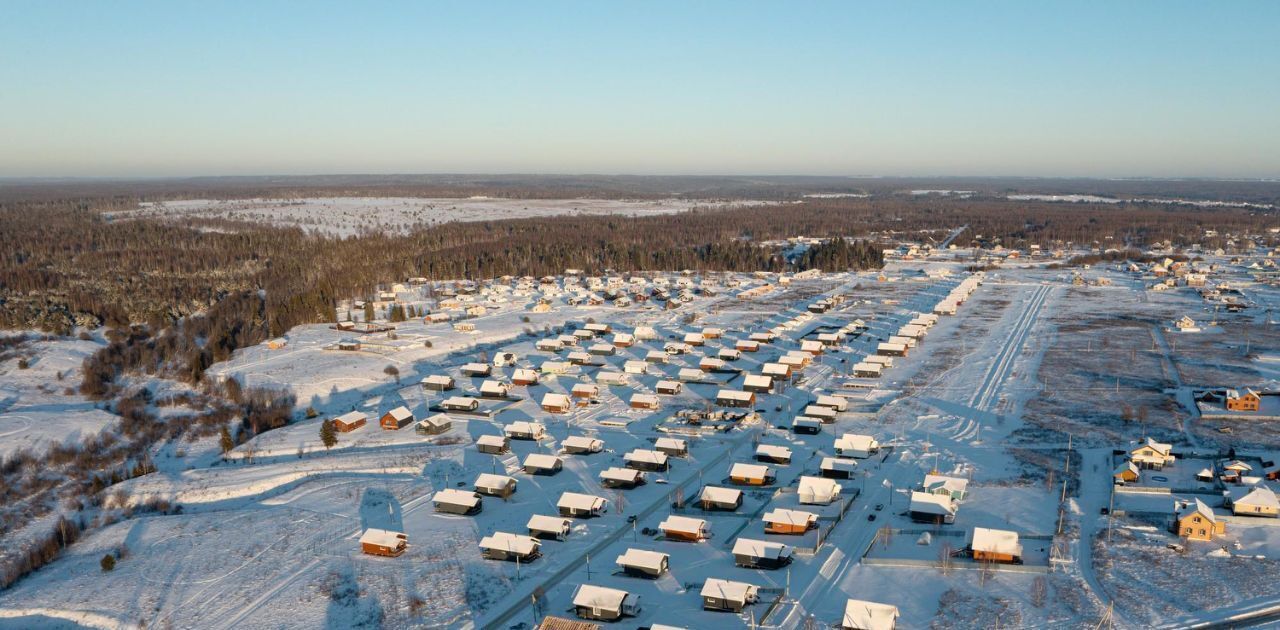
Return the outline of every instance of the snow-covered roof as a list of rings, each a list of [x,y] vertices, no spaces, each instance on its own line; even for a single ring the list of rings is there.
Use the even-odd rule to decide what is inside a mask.
[[[743,386],[746,387],[767,388],[772,387],[772,377],[765,375],[757,375],[749,374],[744,377]]]
[[[847,601],[841,628],[848,630],[893,630],[900,613],[898,608],[892,605],[861,600],[850,599]]]
[[[620,611],[625,600],[629,595],[627,591],[588,584],[581,584],[575,592],[572,603],[576,607],[615,611]]]
[[[488,473],[482,473],[476,478],[475,487],[479,488],[496,489],[500,489],[505,488],[516,481],[513,477]]]
[[[348,424],[352,424],[363,420],[367,420],[367,415],[358,411],[352,411],[337,417],[336,420]]]
[[[949,495],[937,495],[925,492],[912,492],[910,502],[909,511],[930,514],[947,516],[956,514],[956,503]]]
[[[806,525],[817,520],[817,515],[806,511],[783,509],[779,508],[764,514],[762,518],[765,522],[774,523],[780,523],[792,525]]]
[[[969,482],[967,479],[943,475],[933,474],[926,474],[923,486],[926,491],[935,492],[939,490],[945,490],[951,493],[965,493]]]
[[[399,406],[387,412],[392,418],[398,421],[401,421],[412,418],[412,412],[404,406]]]
[[[749,400],[753,397],[753,393],[738,390],[722,389],[717,393],[717,398],[733,400],[745,401]]]
[[[605,499],[592,495],[569,492],[564,492],[561,496],[557,503],[557,507],[592,510],[602,508],[607,502]]]
[[[468,408],[478,406],[479,402],[475,398],[459,396],[456,396],[445,399],[442,403],[443,406],[448,407],[453,407]]]
[[[571,405],[569,397],[564,394],[558,393],[546,393],[541,402],[542,406],[565,407]]]
[[[736,463],[731,467],[730,474],[731,477],[736,477],[756,479],[768,476],[771,472],[771,468],[766,465],[742,463]]]
[[[504,427],[504,433],[514,433],[538,435],[545,432],[545,426],[541,423],[526,421],[514,421]]]
[[[464,364],[461,368],[462,371],[475,372],[485,372],[490,370],[490,365],[483,363],[473,362]]]
[[[666,519],[659,524],[658,528],[663,531],[672,531],[684,533],[700,533],[708,529],[707,521],[703,519],[674,515],[669,515]]]
[[[362,535],[359,542],[363,544],[370,544],[393,548],[397,547],[403,539],[403,533],[388,530],[373,528],[368,528]]]
[[[745,555],[760,558],[783,558],[791,555],[791,548],[781,543],[742,538],[737,538],[732,551],[733,555]]]
[[[1234,505],[1243,505],[1256,506],[1275,510],[1280,509],[1280,501],[1272,490],[1268,487],[1259,485],[1252,487],[1233,488],[1228,491]]]
[[[597,446],[603,446],[603,442],[598,439],[585,436],[569,436],[561,442],[562,446],[567,447],[574,448],[591,449]]]
[[[591,383],[577,383],[572,387],[571,392],[576,394],[580,393],[581,394],[593,395],[598,394],[600,388],[596,385]],[[563,396],[563,394],[556,394],[556,396]],[[544,405],[546,401],[546,397],[544,397]],[[548,394],[549,397],[552,394]]]
[[[655,448],[663,448],[675,450],[685,450],[687,447],[687,443],[684,439],[665,437],[660,437],[655,442]]]
[[[483,549],[490,549],[501,550],[523,555],[531,554],[539,548],[541,543],[538,539],[529,536],[497,531],[481,539],[479,546]]]
[[[790,373],[790,367],[781,363],[765,363],[761,368],[762,373],[769,376],[786,375]]]
[[[1017,556],[1022,556],[1022,546],[1019,542],[1018,533],[1010,531],[977,527],[971,531],[970,546],[973,550]]]
[[[619,566],[640,568],[656,572],[662,569],[664,561],[668,561],[669,555],[667,554],[653,551],[628,548],[625,553],[617,557],[616,562]]]
[[[544,469],[552,469],[561,463],[561,459],[555,456],[546,454],[535,453],[527,455],[523,466]]]
[[[820,470],[831,470],[852,471],[856,469],[857,465],[856,461],[849,459],[842,458],[824,457],[820,466]]]
[[[749,583],[726,580],[715,578],[708,578],[701,591],[701,596],[717,598],[728,601],[745,603],[755,598],[758,587]]]
[[[659,400],[657,396],[652,394],[637,393],[632,396],[630,400],[631,403],[639,404],[654,405],[659,404]]]
[[[792,454],[791,449],[784,446],[777,445],[759,444],[755,450],[756,455],[777,458],[784,458],[789,459]]]
[[[624,455],[624,460],[629,462],[633,461],[649,463],[659,465],[665,465],[668,459],[667,455],[659,451],[643,449],[634,449]]]
[[[867,435],[845,433],[833,443],[837,449],[846,450],[857,450],[864,451],[869,450],[878,444],[874,437]]]
[[[422,383],[431,384],[450,384],[453,380],[450,376],[437,374],[425,376],[421,381]]]
[[[821,477],[805,476],[801,476],[799,482],[797,492],[802,495],[809,493],[817,495],[838,494],[840,490],[840,486],[835,480]]]
[[[477,445],[488,446],[506,446],[506,439],[504,436],[492,435],[482,435],[476,439]]]
[[[1201,499],[1197,498],[1191,501],[1180,502],[1176,511],[1176,519],[1181,520],[1184,518],[1198,513],[1204,517],[1210,522],[1216,522],[1216,517],[1211,509]]]
[[[531,516],[526,526],[532,530],[546,532],[559,532],[563,530],[565,526],[573,522],[569,519],[561,517],[535,514]]]
[[[599,476],[601,479],[627,482],[633,482],[638,478],[643,476],[643,472],[632,469],[619,467],[610,467],[601,472]]]
[[[743,493],[737,489],[712,486],[706,486],[701,493],[700,500],[724,503],[731,503],[736,502]]]
[[[433,494],[432,502],[469,507],[473,507],[480,503],[481,499],[476,493],[457,489],[448,488],[439,491]]]

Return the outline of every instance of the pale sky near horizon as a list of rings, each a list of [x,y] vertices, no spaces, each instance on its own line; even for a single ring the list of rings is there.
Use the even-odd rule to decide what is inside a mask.
[[[546,173],[1280,177],[1280,2],[588,2],[189,2],[0,0],[0,177],[249,175],[272,174],[487,172]]]

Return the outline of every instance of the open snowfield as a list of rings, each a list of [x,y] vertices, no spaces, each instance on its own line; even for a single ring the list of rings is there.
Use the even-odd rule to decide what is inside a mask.
[[[15,352],[17,356],[0,363],[0,458],[21,448],[41,452],[48,443],[80,439],[96,433],[114,422],[116,416],[95,406],[76,391],[80,380],[80,370],[83,359],[101,347],[101,342],[57,338],[45,340],[30,332],[31,339]],[[19,361],[24,358],[29,362],[27,369],[19,368]],[[12,331],[1,335],[19,334]]]
[[[320,198],[227,200],[200,199],[142,203],[138,209],[113,213],[112,217],[119,219],[150,217],[177,219],[194,217],[228,219],[295,227],[335,236],[346,236],[366,232],[405,233],[415,228],[450,222],[466,222],[571,215],[599,215],[644,216],[684,212],[697,207],[704,208],[749,205],[761,202],[739,201],[728,203],[676,199],[650,200],[561,199],[557,200],[474,197],[468,198],[358,197],[324,197]]]
[[[1147,419],[1147,429],[1193,447],[1208,441],[1179,407],[1188,348],[1162,344],[1158,325],[1195,306],[1195,296],[1151,293],[1117,273],[1112,287],[1072,287],[1061,271],[1011,268],[991,272],[955,316],[942,316],[917,346],[873,382],[850,377],[851,367],[920,312],[926,312],[966,276],[959,261],[893,262],[883,274],[836,274],[781,285],[754,299],[700,295],[680,308],[553,305],[534,314],[531,295],[493,303],[469,333],[415,319],[399,324],[394,340],[381,333],[363,335],[361,351],[334,351],[333,343],[353,334],[318,325],[295,328],[280,348],[245,348],[209,374],[288,389],[319,415],[257,436],[228,456],[198,458],[118,485],[135,503],[158,497],[183,506],[181,514],[130,519],[87,534],[69,553],[0,595],[0,627],[151,627],[274,628],[283,626],[529,628],[544,615],[572,616],[572,592],[584,582],[639,594],[643,610],[618,628],[663,623],[691,628],[800,627],[809,619],[822,627],[838,623],[847,597],[898,605],[903,628],[1092,627],[1107,617],[1124,629],[1221,617],[1241,606],[1262,610],[1279,592],[1259,584],[1280,554],[1280,527],[1232,525],[1233,558],[1217,558],[1208,545],[1181,556],[1163,547],[1173,536],[1132,522],[1116,544],[1092,544],[1106,533],[1112,450],[1139,438],[1137,420],[1121,421],[1120,404],[1145,404],[1171,413]],[[483,378],[462,375],[461,364],[512,351],[518,363],[493,369],[496,380],[568,355],[535,349],[535,341],[590,320],[624,331],[650,325],[658,335],[531,385],[514,387],[508,400],[485,400],[477,414],[451,413],[452,429],[438,436],[380,429],[378,416],[402,404],[421,420],[447,396],[477,395]],[[729,364],[752,375],[808,339],[862,319],[867,331],[826,349],[782,389],[756,395],[756,417],[724,432],[684,424],[674,413],[714,408],[718,390],[742,386],[738,373],[705,373],[706,382],[686,383],[681,394],[660,396],[660,410],[632,409],[628,401],[754,332],[775,328],[779,339]],[[531,515],[555,515],[558,497],[566,491],[600,495],[609,507],[597,518],[575,518],[566,540],[542,540],[541,558],[521,564],[483,559],[477,543],[495,531],[522,534]],[[799,477],[814,474],[844,432],[869,433],[885,447],[841,484],[841,502],[801,506],[796,490]],[[706,326],[723,327],[726,336],[601,389],[597,401],[561,414],[540,408],[545,393],[565,393]],[[1011,530],[1022,535],[1028,572],[981,569],[970,562],[933,566],[943,541],[962,542],[974,526]],[[773,464],[776,481],[747,491],[741,508],[705,513],[694,500],[705,485],[728,486],[732,464],[752,461],[756,443],[790,448],[790,464]],[[604,488],[598,475],[670,431],[683,431],[691,450],[633,490]],[[906,512],[910,494],[934,470],[971,480],[953,525],[916,524]],[[481,513],[464,516],[435,512],[429,498],[444,487],[469,489],[482,472],[511,475],[517,491],[506,499],[486,495]],[[797,548],[789,568],[774,571],[736,567],[731,550],[738,537],[774,540]],[[704,611],[698,591],[712,577],[760,586],[760,600],[740,614]],[[819,395],[845,396],[850,407],[814,436],[792,433],[789,422]],[[818,513],[820,530],[799,537],[764,534],[761,514],[781,507]],[[507,455],[480,454],[474,442],[517,421],[542,422],[548,434],[539,441],[514,440]],[[670,554],[670,571],[654,581],[621,574],[614,560],[631,547]],[[394,559],[361,554],[356,539],[369,526],[405,532],[409,551]],[[710,538],[697,543],[667,540],[654,530],[671,514],[707,519]],[[318,433],[320,421],[355,409],[371,420],[325,449]],[[561,456],[564,469],[551,476],[526,474],[520,464],[535,453]],[[1155,518],[1171,500],[1127,495],[1115,506]],[[566,455],[561,445],[571,435],[603,439],[603,453]],[[1201,584],[1240,574],[1250,580],[1195,593],[1177,583],[1184,569]],[[429,374],[448,374],[458,386],[450,392],[425,391],[417,382]],[[806,314],[809,302],[838,292],[848,298],[826,313]],[[112,574],[96,568],[102,554],[128,550]],[[915,544],[924,529],[938,534],[930,545]],[[1168,590],[1167,597],[1143,598],[1143,588]],[[1222,350],[1207,340],[1202,354]],[[1130,557],[1154,562],[1150,572]]]

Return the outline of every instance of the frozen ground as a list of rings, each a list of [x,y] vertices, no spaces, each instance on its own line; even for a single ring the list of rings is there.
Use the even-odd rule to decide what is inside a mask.
[[[480,197],[461,198],[361,197],[225,200],[201,199],[142,203],[138,209],[113,213],[113,218],[161,217],[177,219],[186,217],[215,218],[293,226],[335,236],[346,236],[369,231],[403,233],[417,227],[457,221],[462,222],[568,215],[604,215],[643,216],[684,212],[697,207],[718,207],[761,203],[741,200],[730,203],[673,199],[659,200],[545,199],[511,199]]]
[[[232,452],[229,462],[207,461],[122,483],[133,501],[162,496],[184,507],[181,515],[136,518],[90,533],[63,557],[0,595],[0,628],[71,622],[103,627],[390,627],[529,628],[540,614],[570,615],[572,590],[586,581],[640,594],[644,611],[618,628],[663,623],[699,628],[828,626],[838,622],[847,597],[897,605],[902,628],[1094,627],[1107,618],[1124,629],[1218,617],[1240,607],[1263,607],[1280,593],[1260,582],[1273,573],[1280,528],[1249,526],[1232,530],[1233,558],[1218,558],[1210,545],[1179,557],[1163,547],[1172,536],[1136,520],[1111,544],[1092,544],[1105,534],[1112,450],[1152,430],[1187,443],[1204,438],[1177,405],[1186,348],[1162,345],[1157,330],[1193,305],[1185,294],[1153,295],[1116,273],[1113,287],[1075,288],[1060,270],[1006,269],[991,273],[955,316],[942,317],[921,343],[869,388],[848,388],[851,365],[959,282],[963,261],[894,263],[884,274],[836,274],[792,283],[750,300],[701,296],[679,309],[554,306],[545,314],[528,311],[530,297],[494,305],[470,334],[416,320],[399,325],[399,340],[352,353],[325,349],[347,334],[319,325],[291,330],[284,348],[250,347],[209,373],[288,388],[321,415],[259,436]],[[868,333],[826,351],[781,391],[757,396],[760,421],[691,438],[691,453],[634,490],[603,489],[597,475],[672,429],[675,410],[712,407],[719,384],[690,384],[656,411],[630,409],[627,400],[749,334],[793,321],[776,342],[733,363],[751,374],[824,329],[864,319]],[[484,404],[492,416],[455,415],[449,433],[430,437],[376,427],[378,414],[404,404],[421,419],[442,396],[417,386],[422,375],[444,373],[457,379],[457,395],[474,394],[482,380],[461,375],[461,364],[507,350],[527,369],[564,357],[533,348],[545,329],[590,318],[624,330],[648,324],[660,335],[601,359],[606,368],[580,366],[513,392],[519,401]],[[1026,536],[1063,534],[1057,541],[1027,538],[1028,563],[1052,567],[1044,574],[862,563],[882,528],[919,529],[904,513],[909,494],[932,469],[972,480],[954,524],[939,526],[958,541],[973,526],[1009,529]],[[850,508],[818,507],[825,544],[799,554],[786,571],[735,567],[730,551],[737,536],[764,537],[759,514],[777,507],[798,508],[794,484],[832,453],[832,439],[845,431],[872,434],[887,447],[841,484]],[[551,514],[564,491],[595,493],[611,503],[601,518],[575,520],[567,541],[544,541],[541,559],[519,565],[482,559],[476,543],[495,531],[520,533],[531,514]],[[553,415],[536,404],[546,392],[563,392],[704,325],[723,327],[727,336],[618,385],[604,386],[598,403]],[[733,462],[749,462],[756,442],[790,447],[794,456],[769,487],[750,491],[743,506],[730,514],[671,505],[696,496],[703,485],[723,485]],[[511,474],[519,483],[509,500],[485,497],[480,515],[459,516],[434,513],[428,499],[438,488],[468,487],[483,472]],[[742,580],[762,587],[762,601],[741,614],[703,612],[697,591],[708,578]],[[553,476],[525,475],[518,465],[531,453],[558,453],[564,439],[575,434],[602,438],[607,450],[593,455],[564,455],[564,470]],[[845,394],[851,407],[815,436],[779,429],[820,394]],[[543,422],[549,435],[539,442],[515,441],[508,456],[481,455],[473,442],[518,419]],[[613,559],[630,547],[670,553],[671,572],[656,581],[617,574]],[[367,526],[405,531],[410,551],[397,559],[359,554],[355,537]],[[699,543],[665,541],[652,530],[672,512],[709,520],[711,538]],[[318,440],[319,421],[353,409],[367,412],[372,422],[325,450]],[[798,318],[814,298],[838,292],[851,298],[827,313]],[[112,574],[96,568],[102,554],[125,547],[129,551]],[[1124,403],[1161,410],[1144,420],[1120,418]],[[819,538],[812,534],[780,541],[806,548]],[[891,544],[922,554],[905,533]],[[921,268],[952,270],[954,277],[925,277]],[[1212,586],[1197,594],[1179,572]]]
[[[41,452],[49,442],[79,439],[98,432],[113,423],[116,418],[113,414],[97,408],[77,392],[83,359],[101,347],[101,343],[95,340],[59,339],[44,340],[31,333],[31,339],[15,352],[16,356],[0,363],[0,458],[19,449]],[[24,369],[18,365],[21,359],[26,359],[28,367]],[[18,333],[9,332],[0,334],[4,336]]]

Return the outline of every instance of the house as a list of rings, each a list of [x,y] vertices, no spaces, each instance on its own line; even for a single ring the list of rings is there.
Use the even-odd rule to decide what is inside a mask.
[[[1247,388],[1242,392],[1236,389],[1227,389],[1225,395],[1225,403],[1226,409],[1230,411],[1251,412],[1259,411],[1261,403],[1261,399],[1259,394],[1253,390]]]
[[[646,483],[646,478],[643,472],[629,468],[614,467],[610,467],[600,473],[599,477],[603,487],[621,489],[631,489]]]
[[[620,566],[625,574],[631,576],[655,579],[667,572],[669,565],[669,554],[639,549],[629,548],[623,554],[617,557],[616,564]]]
[[[540,351],[556,353],[560,352],[563,349],[564,345],[559,339],[541,339],[535,343],[535,348]]]
[[[830,504],[840,496],[841,486],[833,479],[823,477],[801,476],[797,491],[799,503],[804,504]]]
[[[749,374],[744,376],[742,387],[745,391],[756,393],[768,393],[772,390],[773,384],[773,377],[765,375],[753,375]]]
[[[522,421],[516,421],[505,426],[503,430],[505,435],[512,440],[518,440],[535,441],[540,440],[546,437],[546,430],[544,425],[536,422]]]
[[[361,344],[358,340],[347,338],[345,338],[338,341],[336,345],[337,349],[341,351],[359,351],[361,348]]]
[[[413,414],[405,406],[399,406],[389,411],[381,417],[380,422],[381,427],[385,430],[397,430],[412,423],[414,420]]]
[[[475,412],[479,409],[480,401],[475,398],[463,396],[455,396],[444,399],[439,406],[447,412]]]
[[[900,343],[884,342],[877,345],[877,354],[882,356],[899,357],[903,357],[907,356],[907,345]]]
[[[1222,471],[1220,477],[1224,483],[1240,483],[1252,472],[1253,468],[1250,464],[1239,460],[1232,460],[1221,464]]]
[[[704,374],[701,370],[690,368],[680,368],[677,374],[677,379],[683,382],[702,382],[704,379]]]
[[[597,356],[614,356],[618,349],[612,344],[602,344],[593,344],[588,349],[589,354]]]
[[[1200,330],[1196,322],[1190,317],[1185,315],[1181,318],[1174,321],[1174,326],[1177,330],[1185,332],[1197,332]]]
[[[512,384],[519,386],[526,386],[538,384],[540,379],[538,372],[532,369],[524,368],[518,368],[513,372],[512,379]]]
[[[755,393],[736,390],[720,389],[716,396],[716,403],[722,406],[740,408],[748,408],[754,406],[755,402]]]
[[[634,409],[656,410],[661,407],[659,399],[656,395],[650,394],[637,393],[632,396],[629,402],[630,407]]]
[[[542,374],[553,375],[565,374],[571,369],[571,363],[560,361],[546,361],[541,364],[539,368]]]
[[[1139,481],[1140,477],[1140,472],[1138,467],[1131,461],[1124,461],[1113,472],[1113,483],[1117,485],[1123,485]]]
[[[535,537],[498,531],[481,539],[479,546],[482,552],[482,556],[488,559],[511,561],[526,563],[536,559],[541,555],[540,550],[541,542]]]
[[[333,420],[333,426],[336,431],[344,433],[352,431],[367,424],[367,418],[366,414],[356,411],[352,411],[338,417]]]
[[[912,491],[909,507],[909,514],[912,520],[916,522],[934,524],[953,523],[957,510],[956,502],[948,494],[933,494],[926,492]]]
[[[858,362],[853,369],[853,376],[863,378],[878,378],[882,372],[882,367],[880,364],[868,362]]]
[[[754,456],[757,461],[786,465],[790,464],[792,453],[790,448],[784,446],[761,444],[756,447]]]
[[[643,375],[648,373],[648,362],[637,360],[629,360],[624,362],[623,368],[623,372],[627,374],[638,375]]]
[[[729,369],[725,361],[718,358],[710,357],[703,357],[699,362],[699,369],[704,372],[721,372],[726,371]]]
[[[459,370],[463,375],[471,377],[487,377],[491,376],[492,370],[492,366],[486,363],[479,363],[472,362],[463,365]]]
[[[738,485],[761,486],[772,484],[776,479],[772,469],[766,465],[735,463],[730,470],[730,482]]]
[[[846,433],[834,442],[834,448],[840,457],[868,458],[879,451],[879,443],[874,437],[867,435]]]
[[[659,351],[650,351],[646,353],[644,361],[647,363],[654,364],[664,364],[668,362],[668,356],[665,352]]]
[[[557,393],[546,393],[541,402],[542,409],[551,413],[568,413],[573,406],[568,395]]]
[[[1191,501],[1179,501],[1175,506],[1175,512],[1172,527],[1172,532],[1179,536],[1190,540],[1211,541],[1214,537],[1225,533],[1226,523],[1218,519],[1211,509],[1204,502],[1197,498]]]
[[[577,616],[584,619],[604,621],[616,621],[625,616],[634,616],[640,614],[641,608],[638,596],[622,590],[597,586],[589,584],[580,584],[574,593],[572,602]]]
[[[701,346],[705,344],[705,338],[703,334],[699,333],[686,333],[683,338],[683,343],[693,346]]]
[[[552,455],[536,453],[533,453],[526,456],[523,466],[524,472],[528,474],[543,475],[553,475],[559,472],[563,467],[563,463],[560,458]]]
[[[591,383],[577,383],[571,389],[570,396],[574,399],[582,401],[587,401],[596,399],[599,395],[599,386]]]
[[[665,395],[677,395],[681,393],[683,385],[679,381],[667,380],[661,380],[655,385],[655,389],[658,394]]]
[[[531,516],[526,526],[530,535],[535,537],[559,540],[566,540],[571,532],[572,520],[565,518],[535,514]]]
[[[791,366],[778,362],[764,363],[761,367],[761,371],[762,375],[767,376],[773,379],[787,381],[792,377],[793,371]]]
[[[509,442],[508,438],[504,436],[488,435],[483,435],[476,439],[477,451],[484,454],[500,455],[506,453],[509,449]]]
[[[688,455],[688,445],[686,439],[664,437],[655,439],[655,449],[660,452],[672,457],[684,457]]]
[[[1172,465],[1176,458],[1172,453],[1172,445],[1158,442],[1148,437],[1143,444],[1131,450],[1129,454],[1129,459],[1141,469],[1148,469],[1159,470],[1168,465]]]
[[[969,535],[968,548],[974,560],[980,562],[988,562],[1018,564],[1022,564],[1022,548],[1017,532],[977,527],[972,530]]]
[[[820,395],[813,404],[817,406],[829,408],[837,412],[843,412],[847,410],[848,405],[848,401],[845,397],[826,395]]]
[[[832,479],[851,479],[855,473],[857,464],[854,460],[849,459],[825,457],[822,461],[820,467],[821,476]]]
[[[359,540],[362,552],[367,554],[394,557],[401,555],[407,548],[407,536],[401,532],[372,528],[368,528],[361,536]]]
[[[635,338],[633,334],[622,332],[613,334],[612,343],[617,347],[629,347],[634,344]]]
[[[701,593],[704,610],[721,611],[739,613],[743,611],[747,605],[755,603],[758,599],[758,587],[748,583],[712,578],[708,578],[704,583]]]
[[[703,510],[711,510],[734,511],[741,507],[744,495],[742,491],[736,489],[711,486],[705,486],[700,494],[699,503]]]
[[[604,442],[599,439],[582,436],[570,436],[561,442],[562,449],[565,453],[574,454],[587,454],[598,453],[603,450]]]
[[[735,349],[729,348],[722,348],[717,354],[717,358],[723,361],[729,362],[730,361],[736,361],[741,359],[741,352]]]
[[[435,414],[424,419],[416,424],[415,431],[420,434],[427,435],[438,435],[449,431],[452,427],[452,421],[446,414]]]
[[[572,365],[584,366],[601,365],[594,362],[590,353],[578,351],[576,352],[570,352],[566,357]]]
[[[486,398],[495,398],[504,399],[508,397],[510,392],[509,385],[495,380],[484,380],[479,389],[480,396]]]
[[[765,532],[771,534],[794,535],[802,535],[811,529],[816,529],[818,525],[818,515],[806,511],[783,509],[776,509],[762,516]]]
[[[433,495],[432,500],[435,511],[463,515],[473,515],[480,512],[482,508],[481,496],[477,493],[456,489],[448,488],[438,491]]]
[[[812,404],[804,408],[803,415],[810,417],[819,419],[825,424],[829,424],[835,422],[837,414],[835,410],[829,407]]]
[[[1195,480],[1206,483],[1211,483],[1215,480],[1215,475],[1212,469],[1205,467],[1195,475]]]
[[[606,510],[608,501],[598,496],[569,492],[563,492],[557,503],[557,508],[562,516],[581,518],[587,518],[601,515]]]
[[[634,449],[624,455],[624,460],[626,467],[636,470],[647,471],[662,472],[669,469],[668,456],[664,453],[656,450],[638,449]]]
[[[672,540],[695,542],[710,538],[710,528],[708,522],[703,519],[674,515],[670,515],[658,525],[658,529],[663,532],[665,538]]]
[[[806,352],[812,355],[823,355],[824,345],[821,341],[815,340],[805,340],[801,342],[801,351]]]
[[[793,558],[792,547],[779,543],[743,538],[738,538],[735,542],[732,552],[736,565],[745,568],[775,570],[790,564]]]
[[[1252,516],[1276,518],[1280,516],[1280,502],[1273,491],[1266,486],[1258,485],[1259,486],[1230,488],[1225,494],[1227,506],[1235,516]]]
[[[792,426],[793,433],[801,434],[818,434],[822,432],[823,420],[801,415],[793,419]]]
[[[861,600],[849,599],[846,603],[845,611],[840,626],[841,630],[895,630],[897,620],[900,615],[899,610],[896,606]]]
[[[455,380],[451,377],[447,375],[438,375],[428,375],[421,380],[421,385],[424,390],[439,391],[453,390],[456,386]]]
[[[481,494],[503,498],[507,498],[515,493],[517,486],[517,480],[513,477],[488,473],[482,473],[477,478],[474,485],[476,492]]]
[[[926,474],[922,486],[922,490],[931,494],[948,496],[957,501],[963,501],[967,495],[968,480],[964,478],[935,474]]]

